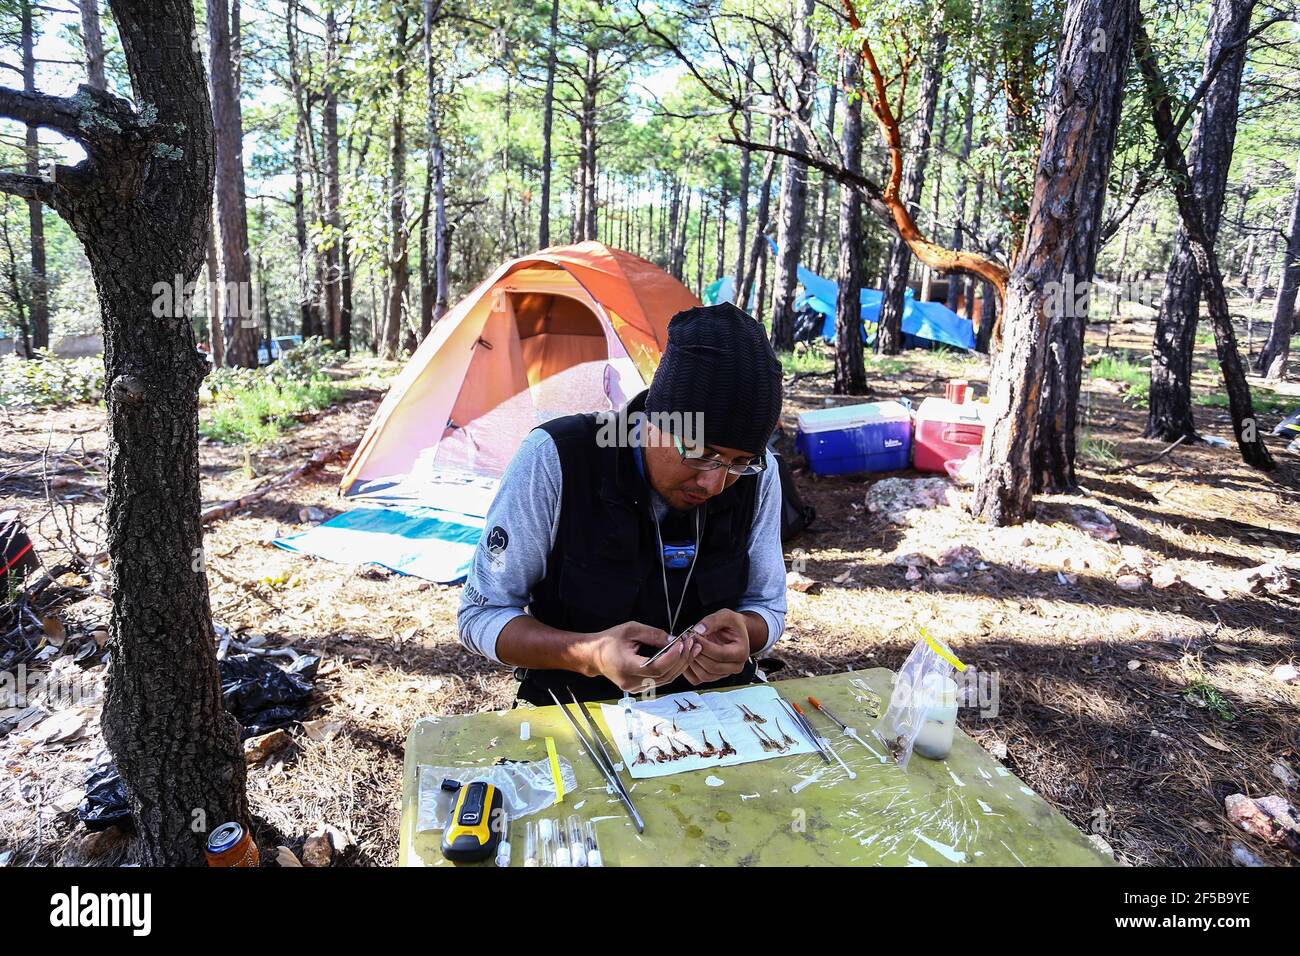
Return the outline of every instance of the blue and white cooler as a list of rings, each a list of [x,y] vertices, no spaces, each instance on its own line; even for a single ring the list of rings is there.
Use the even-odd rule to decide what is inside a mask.
[[[804,455],[812,471],[820,476],[864,472],[880,472],[907,469],[910,462],[912,426],[910,410],[898,402],[885,401],[813,410],[799,415],[795,447]]]

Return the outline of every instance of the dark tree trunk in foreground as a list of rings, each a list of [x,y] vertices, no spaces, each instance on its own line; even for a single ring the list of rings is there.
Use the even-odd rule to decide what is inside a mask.
[[[790,352],[793,348],[794,308],[798,265],[801,254],[807,202],[807,163],[787,156],[783,164],[777,245],[778,253],[770,339],[774,350]],[[795,43],[791,95],[798,116],[806,122],[811,114],[816,76],[816,66],[813,52],[811,22],[814,0],[794,0],[795,14],[793,33]],[[792,123],[789,129],[789,144],[792,151],[803,155],[807,148],[805,135]]]
[[[842,187],[840,191],[839,226],[839,251],[836,277],[839,288],[835,317],[835,358],[834,391],[841,394],[861,395],[867,392],[863,352],[861,306],[863,247],[861,199],[857,189]],[[862,96],[847,92],[844,99],[844,117],[841,148],[845,168],[852,173],[861,173],[862,129]],[[861,79],[858,58],[852,55],[843,57],[843,84],[846,91],[855,91],[860,87]]]
[[[1100,122],[1116,99],[1116,88],[1124,82],[1137,11],[1137,0],[1070,0],[1064,13],[1063,34],[1052,93],[1048,104],[1024,243],[1009,284],[1002,338],[994,359],[989,397],[992,420],[982,447],[980,473],[972,507],[975,513],[993,525],[1019,524],[1033,514],[1033,451],[1043,392],[1052,288],[1060,289],[1066,275],[1091,275],[1101,223],[1099,193],[1103,192],[1112,158],[1098,143],[1111,141],[1114,134]]]
[[[0,115],[57,130],[83,144],[90,158],[75,167],[59,166],[54,181],[9,173],[0,175],[0,190],[45,201],[64,218],[85,248],[101,305],[109,429],[106,524],[112,572],[111,660],[103,718],[104,736],[124,780],[139,834],[137,852],[146,865],[201,864],[207,830],[229,819],[247,823],[244,762],[237,724],[222,707],[201,544],[197,427],[198,388],[207,366],[198,356],[185,302],[172,299],[175,276],[187,282],[197,278],[206,239],[214,168],[212,120],[201,58],[193,47],[194,21],[190,0],[114,0],[111,5],[129,68],[136,102],[151,105],[140,113],[125,101],[83,85],[73,98],[50,97],[0,89]]]
[[[1278,293],[1274,305],[1273,322],[1269,336],[1259,359],[1259,371],[1271,379],[1282,379],[1286,377],[1286,368],[1289,357],[1290,341],[1293,334],[1297,290],[1300,285],[1300,162],[1298,162],[1295,193],[1293,199]]]
[[[915,121],[910,161],[903,185],[902,200],[909,209],[915,209],[921,198],[926,168],[930,150],[931,132],[938,99],[948,38],[945,32],[935,34],[921,77],[919,91],[919,110]],[[882,299],[877,332],[876,351],[882,354],[897,354],[902,346],[901,323],[912,257],[910,246],[900,237],[894,237],[882,289]]]
[[[242,151],[242,118],[232,53],[231,13],[227,0],[207,0],[213,122],[215,126],[216,204],[219,261],[221,274],[223,324],[226,358],[229,365],[253,368],[257,366],[258,330],[252,307],[252,289]]]
[[[1206,69],[1210,69],[1226,48],[1231,48],[1206,91],[1202,111],[1194,123],[1187,155],[1196,196],[1211,245],[1217,233],[1236,132],[1239,91],[1254,0],[1215,0],[1211,11]],[[1181,437],[1196,438],[1191,401],[1191,380],[1196,331],[1202,290],[1198,270],[1184,226],[1180,225],[1175,237],[1173,258],[1168,268],[1153,341],[1149,406],[1145,437],[1171,442]]]
[[[1198,203],[1182,148],[1178,142],[1168,94],[1143,25],[1139,24],[1134,48],[1151,104],[1153,125],[1163,149],[1163,158],[1177,202],[1182,226],[1192,253],[1215,332],[1217,354],[1225,384],[1234,431],[1243,460],[1254,467],[1267,471],[1274,467],[1253,409],[1253,403],[1238,350],[1216,254]]]
[[[1085,332],[1087,327],[1091,287],[1100,237],[1096,233],[1080,238],[1083,243],[1058,285],[1045,291],[1055,294],[1047,309],[1046,347],[1040,410],[1034,441],[1034,491],[1063,492],[1076,488],[1075,470],[1077,411],[1081,385]],[[1123,103],[1124,83],[1129,61],[1129,41],[1125,40],[1121,48],[1114,50],[1116,58],[1107,64],[1108,70],[1094,106],[1093,121],[1098,129],[1084,147],[1090,152],[1085,166],[1102,172],[1091,184],[1091,192],[1080,194],[1080,201],[1088,204],[1079,212],[1084,222],[1095,225],[1101,221],[1109,170]]]

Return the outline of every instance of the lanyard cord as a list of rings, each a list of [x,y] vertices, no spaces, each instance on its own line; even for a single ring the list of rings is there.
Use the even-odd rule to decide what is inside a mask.
[[[661,562],[661,569],[666,607],[669,618],[669,625],[668,632],[670,637],[675,636],[676,632],[676,622],[684,603],[686,591],[702,546],[702,535],[703,525],[701,519],[702,513],[697,509],[696,514],[696,547],[679,599],[676,610],[672,608],[666,573],[666,567],[663,560],[663,545],[661,531],[658,517],[654,513],[652,504],[651,511],[655,524]]]

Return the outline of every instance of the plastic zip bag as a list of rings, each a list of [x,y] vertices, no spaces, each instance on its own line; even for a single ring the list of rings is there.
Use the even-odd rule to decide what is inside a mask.
[[[906,768],[918,736],[931,708],[942,704],[948,696],[946,692],[954,670],[965,668],[948,647],[922,631],[922,638],[916,643],[897,674],[888,707],[875,724],[872,732],[885,746],[900,768]]]
[[[450,814],[456,793],[440,788],[445,779],[457,780],[463,785],[480,780],[491,784],[502,792],[504,810],[511,820],[548,808],[555,803],[556,790],[549,760],[515,761],[484,767],[454,767],[418,765],[418,796],[417,831],[443,830]],[[565,793],[572,793],[578,788],[572,765],[562,755],[558,760]]]

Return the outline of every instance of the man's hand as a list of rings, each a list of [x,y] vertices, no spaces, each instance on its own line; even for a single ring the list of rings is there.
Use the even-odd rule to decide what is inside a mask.
[[[701,652],[699,637],[693,632],[677,644],[652,665],[647,664],[648,658],[639,653],[641,645],[657,648],[663,648],[671,638],[665,631],[636,622],[628,622],[599,633],[592,647],[592,668],[626,692],[635,693],[672,682],[686,670]]]
[[[741,613],[728,609],[723,609],[707,616],[694,627],[692,634],[701,646],[701,650],[687,665],[684,670],[687,680],[694,685],[709,683],[742,671],[751,652],[746,619]]]

